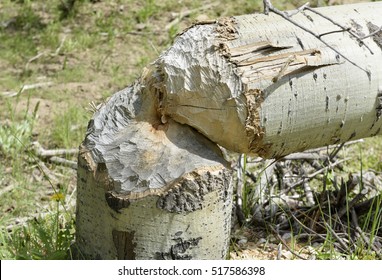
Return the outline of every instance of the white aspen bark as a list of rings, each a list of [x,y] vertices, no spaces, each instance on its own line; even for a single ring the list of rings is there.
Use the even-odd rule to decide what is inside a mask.
[[[287,154],[315,147],[381,134],[382,118],[382,31],[376,32],[382,24],[382,2],[364,4],[323,8],[317,10],[344,26],[352,28],[360,37],[374,33],[360,44],[348,31],[342,30],[334,23],[310,11],[299,12],[292,19],[321,36],[325,43],[274,13],[267,15],[257,14],[222,19],[215,22],[201,23],[191,27],[178,37],[174,44],[156,60],[135,84],[116,94],[95,114],[89,125],[86,137],[80,148],[78,171],[77,225],[77,246],[83,257],[109,259],[224,259],[228,250],[232,197],[231,174],[217,145],[237,152],[257,154],[267,158],[277,158]]]
[[[277,158],[290,153],[312,148],[381,134],[382,66],[382,31],[362,41],[366,45],[361,45],[353,36],[330,21],[310,11],[305,11],[292,16],[294,21],[318,34],[323,34],[321,38],[326,44],[273,12],[268,15],[254,14],[219,20],[214,24],[202,24],[194,26],[182,34],[168,51],[161,55],[155,64],[164,76],[165,85],[163,89],[162,113],[177,121],[194,127],[213,141],[233,151],[256,154],[268,158]],[[382,26],[382,2],[320,8],[316,10],[351,30],[361,37],[368,35]]]

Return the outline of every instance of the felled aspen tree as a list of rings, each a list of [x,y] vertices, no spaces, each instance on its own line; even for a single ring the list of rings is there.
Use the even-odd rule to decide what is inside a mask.
[[[115,95],[97,111],[89,124],[87,135],[80,148],[78,171],[77,246],[86,258],[116,259],[217,259],[226,257],[228,248],[232,198],[231,173],[219,150],[219,145],[236,152],[254,154],[267,158],[275,158],[306,149],[381,134],[382,117],[382,2],[314,9],[304,8],[294,13],[283,13],[271,8],[269,15],[257,14],[227,18],[196,24],[179,35],[173,45],[158,58],[133,85]]]

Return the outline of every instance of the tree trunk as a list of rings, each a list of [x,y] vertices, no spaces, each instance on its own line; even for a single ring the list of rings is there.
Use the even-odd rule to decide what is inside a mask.
[[[382,66],[382,31],[378,32],[361,43],[347,31],[325,18],[310,11],[305,11],[291,17],[295,22],[317,34],[321,34],[321,40],[274,13],[247,15],[220,20],[215,24],[197,25],[183,33],[171,48],[160,57],[156,63],[159,71],[164,77],[162,113],[170,118],[193,127],[220,145],[237,152],[256,154],[266,158],[277,158],[297,151],[381,134]],[[382,2],[321,8],[316,10],[362,37],[382,27]]]
[[[178,36],[173,46],[163,53],[135,84],[116,94],[96,112],[89,124],[87,135],[80,148],[78,171],[77,227],[77,245],[83,257],[107,259],[218,259],[226,257],[229,239],[232,198],[231,173],[217,145],[237,152],[257,154],[271,159],[305,149],[380,134],[382,123],[382,31],[376,32],[382,24],[382,2],[316,9],[325,16],[306,10],[291,17],[300,27],[272,12],[269,16],[260,14],[226,18],[217,21],[196,24]],[[353,36],[362,37],[371,33],[373,35],[361,41]],[[338,25],[352,27],[343,31]],[[301,27],[309,28],[310,33]]]
[[[150,72],[134,85],[116,94],[95,115],[89,126],[86,138],[80,148],[78,168],[77,229],[77,244],[83,258],[117,259],[221,259],[226,257],[230,233],[232,194],[231,173],[217,146],[192,128],[170,120],[163,125],[156,111],[157,105],[153,94],[157,90],[153,87],[154,73]]]

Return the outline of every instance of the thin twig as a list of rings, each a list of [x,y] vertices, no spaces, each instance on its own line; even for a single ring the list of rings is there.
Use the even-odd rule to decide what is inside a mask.
[[[305,9],[310,11],[318,15],[334,24],[342,29],[342,31],[348,32],[350,34],[354,37],[355,37],[358,42],[364,46],[369,50],[371,54],[375,54],[373,52],[362,40],[366,38],[362,37],[364,38],[359,37],[356,33],[351,30],[351,28],[347,28],[336,22],[330,18],[321,13],[316,10],[309,7],[305,7]],[[324,34],[319,35],[322,37]]]
[[[291,212],[289,213],[296,222],[304,229],[311,234],[315,236],[317,236],[324,241],[326,240],[326,236],[322,234],[320,234],[315,231],[304,224]],[[306,218],[312,219],[309,217],[307,217],[307,215],[305,213],[301,212],[304,216]]]
[[[12,97],[16,96],[20,94],[26,90],[34,89],[38,88],[49,87],[53,85],[53,82],[44,82],[40,83],[23,85],[20,89],[20,90],[16,92],[17,91],[4,92],[0,94],[1,96],[8,97]]]
[[[341,53],[335,48],[328,43],[320,37],[320,35],[312,31],[293,20],[287,15],[283,12],[275,8],[272,5],[267,5],[267,9],[280,16],[291,23],[297,27],[310,34],[316,38],[321,42],[340,56],[353,65],[363,71],[370,77],[370,72],[360,66]],[[268,0],[263,0],[268,4]]]
[[[340,218],[346,213],[350,210],[348,209],[353,209],[356,203],[366,196],[367,192],[366,191],[362,191],[356,195],[347,205],[345,205],[337,212],[336,216],[339,218]]]
[[[264,14],[267,15],[268,15],[271,7],[273,7],[272,2],[271,4],[270,0],[263,0],[264,10]]]
[[[349,247],[342,238],[338,236],[338,235],[326,221],[324,221],[324,224],[327,229],[328,230],[329,230],[333,237],[334,236],[335,238],[339,243],[344,251],[347,252]]]
[[[25,65],[24,69],[26,70],[28,69],[30,64],[34,61],[45,55],[47,55],[53,57],[58,56],[63,46],[66,39],[66,34],[61,41],[59,45],[55,51],[56,52],[50,53],[48,51],[44,51],[39,53],[33,57],[29,59]]]
[[[31,63],[41,57],[46,54],[46,52],[43,52],[39,53],[33,57],[28,60],[24,68],[26,71],[29,67],[30,63]]]
[[[326,159],[324,163],[324,165],[328,164],[328,163],[334,159],[334,158],[339,152],[343,147],[345,143],[342,143],[338,146],[330,153],[329,158]]]
[[[291,17],[299,13],[305,9],[309,7],[310,3],[308,2],[298,8],[294,10],[285,12],[288,17]]]
[[[66,39],[66,35],[64,35],[60,43],[60,44],[53,54],[51,54],[51,56],[55,56],[59,55],[60,52],[64,44]]]
[[[283,189],[283,193],[287,193],[288,192],[297,186],[302,184],[306,181],[304,180],[310,180],[317,176],[318,175],[324,172],[330,168],[332,168],[339,164],[348,160],[349,160],[349,158],[345,158],[345,159],[337,161],[329,166],[324,167],[321,169],[311,174],[310,174],[294,183],[284,190]]]
[[[360,38],[362,40],[363,40],[369,37],[373,36],[382,31],[382,26],[377,30],[376,30],[373,32],[365,36]]]

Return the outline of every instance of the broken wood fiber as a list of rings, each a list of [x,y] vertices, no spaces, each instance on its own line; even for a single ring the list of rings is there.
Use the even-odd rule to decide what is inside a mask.
[[[348,32],[320,15],[308,10],[294,15],[291,19],[317,34],[323,34],[321,38],[325,43],[276,14],[254,14],[222,19],[213,24],[196,25],[184,32],[175,42],[155,63],[164,83],[160,111],[167,117],[192,126],[212,140],[227,149],[243,153],[257,154],[266,158],[274,158],[315,147],[323,146],[381,134],[382,59],[381,30],[361,43]],[[361,37],[368,35],[382,25],[382,2],[320,8],[315,10],[344,26],[351,28]]]

